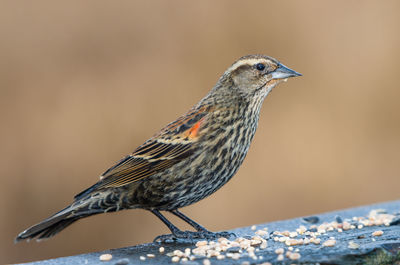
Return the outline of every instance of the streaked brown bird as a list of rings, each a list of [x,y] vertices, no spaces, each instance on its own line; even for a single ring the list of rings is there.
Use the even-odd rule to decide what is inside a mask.
[[[151,138],[105,172],[99,182],[75,196],[72,204],[52,216],[20,233],[15,241],[34,238],[42,239],[51,237],[79,219],[97,214],[122,210],[140,208],[149,210],[168,226],[172,233],[155,238],[160,240],[184,238],[188,239],[203,238],[211,238],[230,235],[225,232],[215,233],[209,231],[182,213],[178,209],[196,202],[210,195],[227,183],[237,171],[244,160],[257,127],[262,103],[271,90],[279,83],[289,78],[302,75],[282,65],[276,59],[263,55],[249,55],[241,58],[228,68],[211,91],[185,114],[162,129]],[[167,211],[175,215],[193,227],[196,231],[182,231],[165,218],[159,211]]]

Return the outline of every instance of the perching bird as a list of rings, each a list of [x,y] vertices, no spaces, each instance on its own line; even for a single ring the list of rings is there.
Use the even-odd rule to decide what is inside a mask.
[[[146,142],[105,172],[99,182],[75,196],[72,204],[52,216],[20,233],[15,241],[34,238],[42,239],[51,237],[79,219],[100,213],[139,208],[149,210],[164,222],[173,234],[158,237],[158,239],[197,238],[212,238],[226,235],[226,233],[212,233],[183,214],[178,209],[192,204],[210,195],[226,184],[241,166],[257,128],[261,106],[268,93],[279,83],[291,77],[302,75],[286,67],[273,58],[262,55],[249,55],[241,58],[228,68],[211,91],[185,114],[162,129]],[[198,231],[182,231],[165,218],[159,211],[168,211],[185,221]]]

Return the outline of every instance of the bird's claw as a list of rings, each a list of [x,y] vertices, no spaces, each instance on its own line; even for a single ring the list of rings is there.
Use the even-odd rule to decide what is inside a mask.
[[[178,239],[172,234],[163,234],[165,235],[160,235],[155,238],[154,238],[153,242],[156,243],[172,243],[176,241]]]
[[[191,241],[199,239],[215,239],[223,237],[225,238],[236,237],[236,234],[229,232],[224,231],[222,232],[218,232],[202,231],[198,232],[188,231],[177,231],[173,233],[175,234],[166,234],[157,236],[152,242],[171,243],[180,240],[187,240]]]
[[[226,238],[228,239],[232,237],[234,238],[237,237],[235,233],[224,231],[220,232],[216,232],[214,233],[212,232],[208,232],[214,235],[210,236],[214,239],[217,238]]]

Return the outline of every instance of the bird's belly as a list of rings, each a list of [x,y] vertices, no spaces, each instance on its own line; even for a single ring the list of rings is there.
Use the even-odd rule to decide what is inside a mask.
[[[155,208],[159,210],[170,210],[180,208],[194,203],[210,195],[227,183],[236,172],[243,161],[247,152],[248,147],[241,150],[230,150],[222,146],[217,155],[210,155],[209,152],[203,152],[198,154],[192,159],[176,165],[165,171],[154,175],[139,184],[132,195],[132,201],[140,208],[150,209]]]

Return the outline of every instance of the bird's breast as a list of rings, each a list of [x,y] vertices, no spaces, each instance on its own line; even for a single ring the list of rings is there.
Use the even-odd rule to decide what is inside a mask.
[[[252,112],[245,108],[243,109],[238,108],[221,112],[217,112],[205,118],[198,128],[194,128],[191,134],[195,132],[198,137],[196,140],[196,151],[188,158],[170,168],[151,177],[142,183],[138,189],[138,193],[135,197],[135,200],[140,200],[141,206],[156,207],[159,209],[174,209],[189,205],[198,201],[210,195],[228,182],[237,171],[245,158],[257,126],[258,117],[257,113]]]
[[[214,182],[221,181],[221,185],[225,184],[235,173],[242,163],[247,153],[256,130],[258,122],[258,112],[254,112],[250,109],[246,108],[237,108],[222,112],[217,114],[207,119],[206,127],[206,131],[199,140],[198,156],[193,160],[193,166],[197,168],[201,168],[204,176]]]

